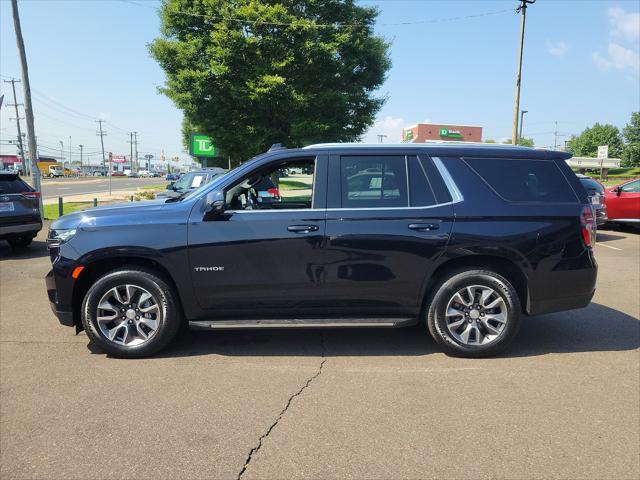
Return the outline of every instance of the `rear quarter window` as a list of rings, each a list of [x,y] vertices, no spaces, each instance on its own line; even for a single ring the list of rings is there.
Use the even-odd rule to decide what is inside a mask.
[[[514,202],[577,202],[578,198],[562,172],[553,160],[509,159],[471,158],[462,159],[503,199]]]

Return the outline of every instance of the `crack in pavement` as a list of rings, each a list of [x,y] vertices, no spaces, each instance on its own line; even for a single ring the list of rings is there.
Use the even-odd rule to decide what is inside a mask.
[[[280,421],[289,408],[294,398],[298,397],[306,389],[307,389],[314,380],[319,377],[322,372],[326,360],[325,353],[324,334],[321,332],[321,356],[322,360],[315,374],[308,378],[305,383],[297,392],[290,396],[285,406],[276,419],[267,430],[264,434],[259,437],[257,445],[252,448],[249,453],[244,465],[238,475],[236,480],[240,480],[247,469],[254,455],[261,449],[263,442],[270,434]]]

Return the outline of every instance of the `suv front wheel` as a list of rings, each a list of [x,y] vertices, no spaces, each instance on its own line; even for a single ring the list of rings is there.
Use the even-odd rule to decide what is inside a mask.
[[[432,337],[452,355],[468,357],[482,357],[494,355],[507,348],[517,333],[519,327],[521,306],[516,291],[508,280],[496,273],[488,270],[472,269],[474,270],[459,271],[446,278],[436,286],[427,311],[427,325]]]
[[[124,358],[137,358],[150,355],[165,347],[177,334],[181,320],[181,314],[174,289],[156,272],[136,267],[124,267],[108,273],[96,281],[86,294],[82,306],[82,322],[90,340],[111,355]]]

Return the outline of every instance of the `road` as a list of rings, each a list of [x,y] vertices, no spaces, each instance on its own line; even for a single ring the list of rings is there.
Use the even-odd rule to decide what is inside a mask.
[[[132,360],[110,359],[88,343],[86,336],[59,325],[50,311],[42,279],[50,265],[41,234],[31,248],[19,254],[0,244],[0,477],[4,479],[62,478],[71,479],[135,478],[171,479],[360,478],[639,479],[640,471],[640,236],[613,230],[600,235],[596,251],[600,268],[597,294],[588,308],[526,319],[510,353],[495,359],[473,360],[445,357],[423,329],[229,332],[183,332],[176,343],[154,359]]]
[[[43,198],[46,199],[75,195],[96,193],[109,191],[109,179],[104,177],[81,177],[79,178],[47,179],[43,179],[42,184]],[[162,178],[139,178],[113,177],[111,181],[112,187],[112,191],[125,190],[135,190],[139,187],[144,185],[163,184],[168,183]]]

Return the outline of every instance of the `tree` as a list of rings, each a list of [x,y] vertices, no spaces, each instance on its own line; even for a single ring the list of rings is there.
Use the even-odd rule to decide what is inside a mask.
[[[320,141],[356,141],[371,124],[387,98],[375,96],[375,91],[383,82],[390,65],[388,54],[389,44],[373,33],[374,22],[378,14],[376,7],[357,6],[353,0],[239,0],[232,2],[225,0],[165,0],[161,9],[161,36],[149,44],[150,52],[165,71],[168,80],[162,90],[184,113],[183,134],[195,130],[211,136],[223,153],[237,160],[244,160],[267,149],[275,142],[294,147]]]
[[[484,143],[494,144],[497,142],[493,139],[485,139]]]
[[[624,127],[623,132],[625,143],[624,149],[622,153],[622,159],[621,166],[626,167],[631,167],[640,166],[640,112],[632,112],[631,119],[629,123]]]
[[[596,157],[598,145],[609,145],[609,157],[614,158],[619,158],[622,153],[623,147],[622,137],[618,128],[609,124],[602,125],[597,123],[591,127],[586,129],[578,136],[573,136],[568,142],[568,149],[574,156],[591,157]]]
[[[520,146],[530,147],[534,147],[535,146],[533,138],[521,137],[518,144]],[[512,144],[512,140],[510,139],[506,139],[501,143],[504,144]],[[495,143],[495,141],[491,140],[492,141],[486,140],[485,143]]]

